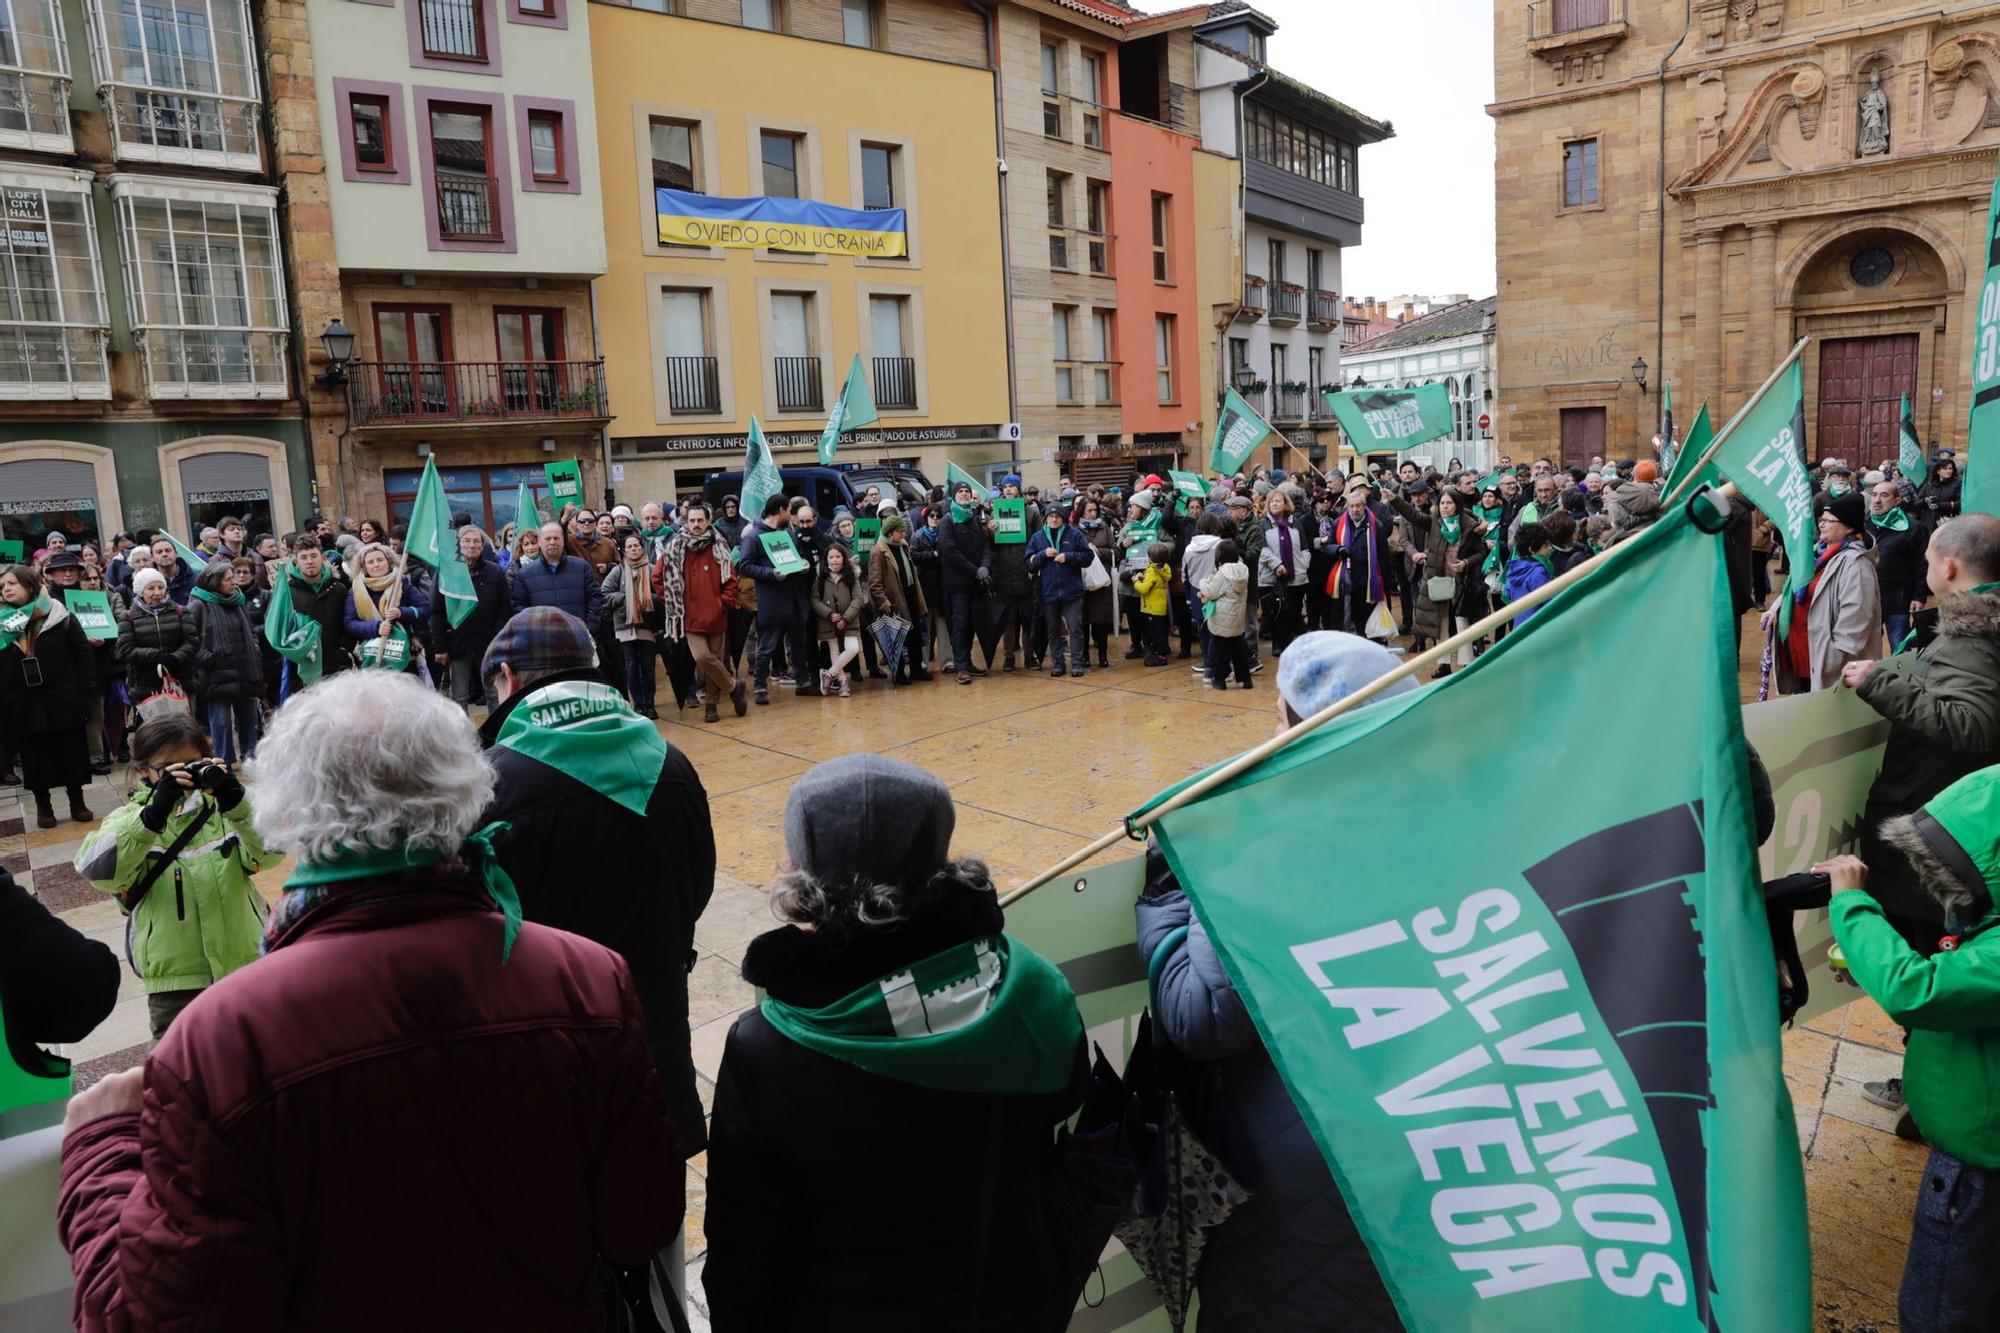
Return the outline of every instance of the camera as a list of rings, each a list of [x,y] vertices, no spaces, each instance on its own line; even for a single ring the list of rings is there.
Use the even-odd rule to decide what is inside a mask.
[[[186,764],[185,769],[197,790],[218,790],[229,784],[232,779],[227,769],[220,763],[208,760],[198,760]]]

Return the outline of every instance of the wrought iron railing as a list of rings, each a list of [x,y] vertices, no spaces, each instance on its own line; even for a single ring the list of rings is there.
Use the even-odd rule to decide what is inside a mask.
[[[105,398],[109,396],[105,329],[88,327],[24,324],[0,324],[0,398]]]
[[[1268,309],[1269,294],[1265,283],[1260,279],[1245,278],[1242,290],[1242,305],[1244,313],[1256,312],[1261,313]]]
[[[1339,322],[1342,315],[1340,301],[1337,293],[1315,289],[1310,296],[1310,318],[1312,323],[1332,325]]]
[[[498,212],[495,206],[497,194],[496,182],[487,176],[439,168],[436,172],[435,185],[440,236],[447,238],[468,239],[486,239],[499,236]]]
[[[149,328],[136,331],[150,396],[158,398],[241,397],[282,397],[286,391],[288,335],[282,331],[187,328]]]
[[[354,362],[348,366],[350,420],[356,426],[375,424],[474,422],[488,420],[593,417],[606,415],[601,360],[534,362]]]
[[[875,401],[878,408],[913,409],[917,407],[915,359],[911,357],[877,357],[873,359]]]
[[[260,103],[254,98],[232,98],[108,82],[99,89],[120,156],[167,160],[198,153],[254,157],[258,156]]]
[[[1274,392],[1274,420],[1296,422],[1305,420],[1307,415],[1306,402],[1306,390],[1279,386]]]
[[[418,5],[424,53],[428,56],[477,60],[486,58],[480,0],[414,0]]]
[[[774,358],[777,406],[780,411],[818,411],[824,407],[820,357],[813,356],[781,356]]]
[[[719,359],[712,356],[670,356],[666,359],[670,413],[676,414],[708,414],[721,412]]]
[[[1297,323],[1301,317],[1302,293],[1282,287],[1277,287],[1270,290],[1268,317],[1272,323],[1284,322]]]

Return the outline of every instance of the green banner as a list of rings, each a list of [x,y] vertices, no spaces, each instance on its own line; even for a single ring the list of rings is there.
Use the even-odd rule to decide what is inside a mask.
[[[16,540],[0,540],[0,563],[24,563],[26,557],[25,542]]]
[[[1707,405],[1704,401],[1678,454],[1661,492],[1662,497],[1670,499],[1693,479],[1696,484],[1718,484],[1721,479],[1712,460],[1702,463],[1714,436]]]
[[[550,493],[551,511],[559,518],[567,505],[581,505],[583,493],[580,465],[576,460],[546,463],[544,470]]]
[[[297,667],[299,676],[308,686],[320,679],[323,673],[322,644],[322,626],[316,621],[299,613],[295,608],[291,584],[294,565],[289,559],[270,571],[272,590],[266,609],[263,631],[266,641],[281,655]]]
[[[818,460],[821,465],[832,465],[840,439],[845,432],[877,422],[879,418],[871,387],[863,370],[861,357],[857,354],[854,358],[847,378],[833,405],[818,444]]]
[[[1026,502],[1022,497],[1004,498],[993,500],[993,511],[996,528],[994,538],[995,544],[1024,545],[1027,540]]]
[[[1220,409],[1211,452],[1210,469],[1226,478],[1240,471],[1259,445],[1276,432],[1241,396],[1234,388],[1227,388]]]
[[[2000,179],[1996,180],[1991,197],[1987,230],[1988,246],[1976,328],[1973,391],[1966,453],[1963,468],[1962,511],[2000,514]]]
[[[1915,485],[1922,485],[1927,478],[1928,470],[1925,451],[1917,433],[1910,397],[1907,393],[1902,395],[1899,419],[1899,471]]]
[[[1806,463],[1802,369],[1797,358],[1754,403],[1747,406],[1732,423],[1712,460],[1718,469],[1740,488],[1746,499],[1773,521],[1785,545],[1790,570],[1788,586],[1780,596],[1777,626],[1780,638],[1788,633],[1794,597],[1808,586],[1815,573],[1816,520],[1813,511],[1813,487]]]
[[[527,481],[523,479],[517,487],[515,525],[517,540],[521,532],[539,528],[545,520],[534,497],[533,489]]]
[[[865,564],[871,552],[880,543],[882,522],[879,518],[863,518],[854,520],[855,534],[854,549],[857,560]]]
[[[210,558],[184,543],[165,528],[160,528],[157,537],[164,537],[174,548],[179,561],[194,570],[198,575],[209,562]]]
[[[1411,389],[1388,389],[1366,388],[1329,394],[1326,399],[1348,444],[1359,453],[1407,449],[1450,433],[1453,428],[1451,404],[1445,384],[1430,384]]]
[[[782,493],[784,484],[781,471],[774,459],[758,419],[753,414],[750,424],[739,504],[739,514],[752,525],[761,522],[764,506],[770,497]]]
[[[953,462],[947,460],[945,488],[947,501],[952,500],[958,487],[961,483],[971,488],[975,502],[983,502],[989,497],[989,490],[984,484]]]
[[[425,467],[407,527],[405,550],[408,557],[429,566],[436,574],[436,593],[442,598],[449,625],[457,628],[477,607],[477,597],[469,568],[459,553],[447,500],[435,463],[435,455],[426,456]]]
[[[794,543],[788,529],[765,529],[758,533],[759,540],[775,571],[782,576],[805,571],[809,566]]]
[[[1209,492],[1209,486],[1198,473],[1170,469],[1168,476],[1178,492],[1189,499],[1198,500],[1205,500]]]
[[[1437,684],[1347,714],[1154,826],[1329,1164],[1408,1328],[1533,1333],[1582,1328],[1651,1333],[1808,1328],[1811,1293],[1803,1179],[1792,1109],[1781,1072],[1774,969],[1755,866],[1723,543],[1676,508],[1471,666]],[[1612,756],[1591,738],[1533,720],[1640,668],[1650,706],[1682,725]],[[1461,736],[1486,733],[1482,818],[1443,821],[1407,802],[1408,789],[1465,790]],[[1329,861],[1244,830],[1325,818],[1332,798],[1344,826],[1369,830]],[[1549,775],[1588,767],[1593,780],[1566,788],[1559,813],[1548,807]],[[1397,784],[1362,779],[1394,770]]]
[[[63,599],[65,607],[76,620],[89,639],[102,641],[116,638],[118,629],[106,592],[69,589],[64,592]]]

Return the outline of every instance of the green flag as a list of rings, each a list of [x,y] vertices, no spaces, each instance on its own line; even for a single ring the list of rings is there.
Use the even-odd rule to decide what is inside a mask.
[[[1212,447],[1210,469],[1227,478],[1240,471],[1257,447],[1276,432],[1233,388],[1227,388],[1220,410]]]
[[[1814,492],[1804,453],[1805,432],[1802,369],[1795,355],[1790,366],[1732,421],[1714,455],[1713,464],[1742,491],[1745,498],[1774,522],[1785,544],[1790,572],[1788,585],[1780,600],[1777,624],[1780,638],[1788,634],[1794,597],[1809,585],[1815,573],[1816,520],[1812,509]]]
[[[20,540],[0,540],[0,564],[21,563],[25,561],[25,542]]]
[[[301,680],[307,685],[315,683],[323,674],[322,645],[322,627],[317,621],[298,613],[294,605],[290,576],[293,570],[292,562],[286,560],[271,572],[272,592],[267,604],[263,629],[265,638],[275,651],[295,665]]]
[[[408,524],[405,546],[406,555],[430,567],[436,573],[436,591],[442,599],[449,624],[458,627],[477,607],[477,598],[469,568],[458,552],[456,537],[442,483],[432,455],[426,457],[425,467]]]
[[[1914,485],[1922,485],[1927,477],[1927,463],[1923,446],[1917,434],[1911,402],[1908,394],[1903,394],[1899,419],[1899,471]]]
[[[581,505],[582,481],[579,461],[574,460],[546,463],[544,469],[551,496],[550,508],[553,516],[560,517],[567,506]]]
[[[545,521],[534,498],[533,487],[525,480],[521,480],[517,489],[515,525],[517,540],[520,533],[539,526]]]
[[[1366,388],[1333,393],[1325,397],[1349,445],[1358,453],[1407,449],[1450,433],[1454,427],[1448,390],[1444,384],[1428,384],[1412,389]]]
[[[1962,511],[2000,514],[2000,180],[1996,180],[1989,208],[1987,257],[1976,326],[1973,393],[1966,453],[1962,467]]]
[[[1209,492],[1208,485],[1199,474],[1189,471],[1171,470],[1167,473],[1169,479],[1180,494],[1190,499],[1205,500]]]
[[[751,417],[738,512],[753,526],[761,522],[763,508],[770,497],[783,492],[782,474],[772,455],[758,419]]]
[[[1711,460],[1704,465],[1702,461],[1712,440],[1713,434],[1707,405],[1704,401],[1675,458],[1674,464],[1661,491],[1663,502],[1672,497],[1699,472],[1698,482],[1714,485],[1720,478]]]
[[[65,608],[83,630],[88,639],[100,641],[115,639],[118,633],[117,623],[112,613],[107,592],[72,588],[65,590],[63,601]]]
[[[947,460],[946,469],[946,499],[951,500],[961,482],[971,488],[975,501],[984,501],[988,496],[988,490],[986,486],[954,463]]]
[[[166,539],[175,549],[178,560],[198,573],[206,567],[212,557],[205,555],[184,543],[163,527],[157,531],[157,536]]]
[[[857,354],[854,358],[847,378],[833,405],[818,444],[818,460],[821,465],[830,466],[833,462],[840,438],[846,431],[876,423],[879,419],[871,388],[864,374],[861,357]]]
[[[1660,439],[1660,470],[1662,476],[1671,477],[1675,472],[1682,451],[1675,437],[1675,426],[1672,403],[1672,389],[1670,380],[1663,383],[1662,390],[1663,423]]]
[[[1349,712],[1155,824],[1163,848],[1331,1170],[1407,1328],[1529,1333],[1582,1328],[1661,1333],[1808,1328],[1811,1289],[1801,1157],[1781,1063],[1774,966],[1759,888],[1722,538],[1701,531],[1683,506],[1614,550],[1603,565],[1473,664],[1442,682]],[[1640,671],[1649,705],[1683,725],[1611,755],[1590,736],[1538,723],[1548,710]],[[1368,835],[1344,841],[1339,858],[1303,857],[1286,841],[1245,832],[1332,819]],[[1406,800],[1411,788],[1454,793],[1446,818]],[[1550,805],[1551,777],[1582,766],[1593,775]],[[1476,780],[1455,737],[1488,736]]]

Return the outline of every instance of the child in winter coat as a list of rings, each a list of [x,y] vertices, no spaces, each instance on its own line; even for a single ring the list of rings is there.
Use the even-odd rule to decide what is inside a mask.
[[[1245,639],[1247,619],[1249,573],[1236,540],[1224,538],[1216,549],[1216,569],[1198,585],[1209,635],[1206,663],[1211,685],[1217,689],[1225,689],[1232,668],[1241,687],[1252,688],[1248,645]]]
[[[1909,1111],[1932,1150],[1918,1187],[1913,1231],[1899,1297],[1900,1327],[1913,1332],[2000,1327],[2000,1273],[1991,1260],[2000,1245],[2000,1006],[2000,921],[1993,896],[2000,883],[2000,765],[1962,777],[1914,813],[1885,820],[1880,829],[1883,844],[1907,857],[1916,877],[1943,910],[1945,933],[1934,954],[1919,953],[1889,921],[1880,902],[1864,889],[1870,867],[1848,854],[1814,867],[1832,880],[1831,925],[1853,979],[1880,1004],[1890,1020],[1909,1030],[1902,1086]]]
[[[1508,603],[1514,602],[1550,581],[1553,575],[1549,533],[1541,523],[1523,523],[1516,530],[1514,544],[1514,558],[1507,563],[1505,589]],[[1512,628],[1519,629],[1540,607],[1536,606],[1525,611],[1513,619]]]
[[[1153,541],[1147,548],[1148,565],[1134,580],[1133,588],[1139,599],[1140,631],[1146,650],[1144,665],[1150,667],[1166,666],[1167,662],[1169,595],[1173,580],[1171,544]]]
[[[852,695],[847,669],[861,651],[860,614],[869,594],[860,580],[848,547],[836,541],[826,547],[821,572],[814,578],[810,598],[820,640],[826,642],[832,655],[831,667],[821,673],[820,683],[823,694]]]

